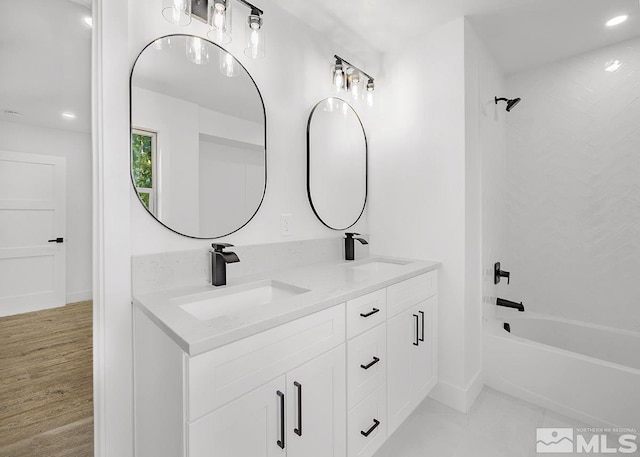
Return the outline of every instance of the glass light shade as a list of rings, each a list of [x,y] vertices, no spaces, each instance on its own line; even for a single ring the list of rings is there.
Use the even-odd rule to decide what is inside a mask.
[[[220,72],[225,76],[230,77],[234,77],[238,75],[240,70],[240,64],[236,60],[230,53],[222,51],[220,54]]]
[[[373,94],[375,86],[374,85],[374,81],[371,79],[369,79],[366,86],[366,102],[369,107],[373,107],[374,103],[374,98]]]
[[[345,88],[345,74],[343,64],[337,61],[336,64],[332,66],[332,84],[334,85],[335,89],[339,91]]]
[[[230,0],[208,0],[208,23],[210,30],[207,35],[213,41],[219,44],[229,44],[232,40],[232,9]]]
[[[164,18],[171,23],[181,26],[185,26],[191,24],[191,0],[163,0],[163,4],[162,13]]]
[[[361,79],[360,74],[356,71],[349,75],[347,80],[348,84],[347,87],[352,96],[354,100],[359,100],[361,93]]]
[[[245,32],[246,40],[246,46],[244,52],[247,56],[253,59],[256,59],[265,57],[265,35],[263,25],[263,19],[257,14],[250,14],[246,22]]]
[[[202,65],[208,63],[209,59],[209,47],[206,41],[199,37],[193,36],[189,36],[186,41],[186,50],[189,60],[193,63],[198,65]]]

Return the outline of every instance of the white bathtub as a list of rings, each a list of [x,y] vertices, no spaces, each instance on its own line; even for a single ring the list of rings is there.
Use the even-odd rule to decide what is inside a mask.
[[[498,325],[485,325],[484,346],[484,366],[485,382],[488,386],[573,418],[592,426],[630,428],[640,429],[640,334],[546,316],[525,314],[511,317],[501,317]],[[503,322],[510,322],[511,333],[506,332],[502,327]]]

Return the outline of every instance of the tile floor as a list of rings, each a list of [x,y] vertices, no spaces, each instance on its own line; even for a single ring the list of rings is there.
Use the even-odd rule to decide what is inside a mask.
[[[589,427],[583,423],[485,387],[469,413],[465,415],[429,398],[422,403],[406,421],[387,441],[374,457],[507,457],[565,456],[574,454],[535,454],[536,427]],[[609,443],[617,443],[617,437],[611,437]],[[619,454],[622,455],[640,455],[640,451],[633,454]]]

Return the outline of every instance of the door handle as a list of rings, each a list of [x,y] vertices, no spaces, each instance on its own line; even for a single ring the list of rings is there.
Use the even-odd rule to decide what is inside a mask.
[[[421,330],[421,335],[419,339],[419,341],[424,342],[425,340],[425,332],[424,328],[425,324],[425,315],[424,311],[419,311],[419,313],[421,316],[422,329]]]
[[[297,388],[298,392],[297,412],[298,416],[298,427],[294,429],[294,433],[298,435],[298,436],[302,436],[302,386],[299,382],[294,382],[294,386]]]
[[[280,438],[277,442],[277,444],[281,449],[285,449],[285,394],[278,390],[277,394],[280,399],[281,416],[280,417]]]
[[[373,308],[371,312],[365,314],[363,313],[360,314],[361,317],[366,318],[367,318],[379,312],[380,310],[376,308]]]
[[[364,437],[368,437],[380,424],[380,421],[376,420],[378,419],[373,419],[374,424],[366,431],[361,431],[361,433]]]
[[[419,317],[417,314],[413,314],[413,316],[415,319],[415,340],[412,344],[415,346],[418,346],[419,344]]]
[[[373,361],[366,365],[360,365],[362,369],[367,370],[373,366],[380,361],[380,359],[376,357],[373,357]]]
[[[63,243],[64,241],[65,240],[61,237],[59,237],[54,239],[48,240],[49,243]]]

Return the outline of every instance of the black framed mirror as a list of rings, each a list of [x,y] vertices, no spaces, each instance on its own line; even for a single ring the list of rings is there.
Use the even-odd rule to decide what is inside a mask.
[[[344,230],[356,224],[363,214],[367,200],[368,174],[368,149],[366,133],[359,117],[351,105],[339,98],[331,97],[320,101],[312,110],[307,125],[307,189],[309,201],[315,214],[324,225],[335,230]]]
[[[141,205],[161,224],[173,231],[187,237],[207,239],[223,237],[240,229],[250,221],[261,206],[266,190],[266,112],[262,96],[254,80],[242,64],[223,48],[203,38],[190,35],[170,35],[158,39],[146,46],[135,61],[130,77],[131,165],[131,179]]]

